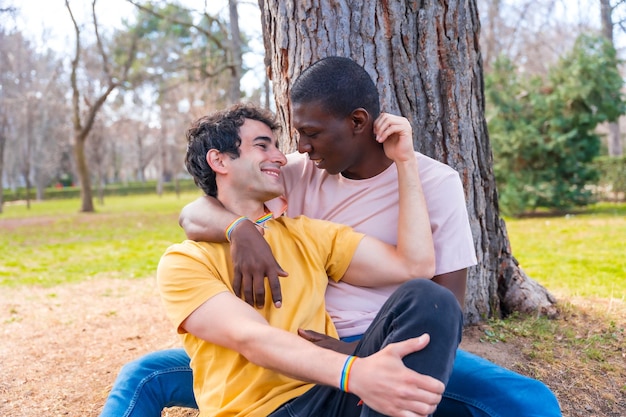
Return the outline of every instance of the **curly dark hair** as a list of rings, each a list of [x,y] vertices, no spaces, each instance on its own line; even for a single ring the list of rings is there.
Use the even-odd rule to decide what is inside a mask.
[[[228,154],[234,159],[240,156],[239,148],[241,144],[239,129],[244,123],[246,119],[259,120],[275,132],[279,127],[274,114],[253,104],[239,103],[229,108],[202,117],[193,122],[185,134],[188,142],[185,163],[187,170],[193,177],[196,185],[202,189],[209,196],[217,197],[216,174],[210,167],[206,160],[206,156],[209,150],[214,149],[220,152]]]

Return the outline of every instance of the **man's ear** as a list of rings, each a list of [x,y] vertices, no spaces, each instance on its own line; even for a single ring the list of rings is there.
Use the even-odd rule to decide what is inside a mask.
[[[371,119],[371,116],[368,111],[363,108],[357,108],[351,113],[351,117],[353,126],[354,133],[361,133],[371,130],[371,126],[373,122]]]
[[[225,162],[225,158],[230,158],[225,154],[220,152],[215,149],[212,149],[207,152],[206,159],[209,166],[213,171],[217,173],[224,174],[227,170],[227,165]]]

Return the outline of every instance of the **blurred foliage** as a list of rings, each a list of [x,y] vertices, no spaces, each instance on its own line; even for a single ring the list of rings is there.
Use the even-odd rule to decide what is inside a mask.
[[[514,216],[541,208],[564,210],[592,203],[594,196],[589,185],[598,180],[599,172],[593,162],[600,152],[600,139],[594,128],[601,122],[613,121],[626,112],[626,103],[620,90],[623,82],[617,68],[618,61],[614,48],[604,38],[582,35],[577,40],[573,49],[568,53],[551,69],[546,77],[523,77],[512,62],[504,58],[497,60],[492,71],[485,78],[486,114],[494,158],[494,169],[503,213]]]
[[[618,157],[603,156],[598,158],[594,162],[594,164],[599,173],[599,177],[598,186],[599,186],[598,193],[614,201],[626,200],[626,156]]]
[[[134,21],[127,21],[124,29],[117,32],[114,43],[117,47],[115,54],[116,59],[123,57],[128,46],[129,33],[137,33],[139,42],[136,48],[138,53],[131,72],[130,87],[136,88],[143,84],[156,86],[159,95],[188,83],[198,83],[197,90],[207,89],[214,97],[224,93],[232,75],[233,60],[227,22],[218,16],[211,15],[206,12],[194,17],[197,12],[176,3],[168,2],[144,2],[138,6]],[[247,39],[242,36],[242,43],[247,50]]]
[[[125,183],[106,184],[102,191],[104,196],[108,197],[115,196],[145,195],[152,194],[157,194],[157,180],[150,180],[152,181]],[[80,195],[80,187],[73,186],[47,187],[44,191],[43,200],[77,199]],[[184,192],[193,192],[199,190],[192,179],[184,179],[177,182],[173,181],[163,183],[163,192],[167,193]],[[8,202],[26,200],[26,190],[23,186],[14,190],[4,190],[4,201]],[[31,189],[30,199],[34,199],[34,194]]]

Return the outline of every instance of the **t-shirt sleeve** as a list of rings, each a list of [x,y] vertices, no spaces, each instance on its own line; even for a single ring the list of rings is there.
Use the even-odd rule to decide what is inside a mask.
[[[195,242],[186,241],[180,244],[176,244],[169,247],[161,258],[157,268],[157,284],[168,317],[176,327],[179,333],[185,333],[180,327],[184,320],[203,303],[215,295],[231,290],[219,277],[219,274],[215,267],[209,264],[208,260],[211,259],[206,252],[206,248]]]
[[[443,176],[437,186],[441,190],[446,192],[433,192],[426,194],[427,203],[430,217],[436,256],[436,275],[452,272],[472,266],[477,263],[473,238],[468,218],[464,192],[458,173],[454,172],[449,175]]]

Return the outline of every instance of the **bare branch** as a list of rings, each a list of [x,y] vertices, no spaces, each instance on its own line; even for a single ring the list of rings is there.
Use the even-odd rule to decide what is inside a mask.
[[[79,92],[77,82],[77,69],[80,57],[80,30],[69,4],[69,0],[65,0],[65,5],[68,10],[75,29],[76,37],[76,42],[75,46],[76,48],[75,55],[72,61],[71,84],[73,93],[72,100],[73,116],[72,118],[75,131],[79,131],[82,130],[79,107]]]
[[[97,21],[97,17],[95,7],[97,0],[92,0],[92,15],[97,44],[99,50],[103,61],[103,68],[106,75],[110,84],[114,83],[112,77],[108,60],[108,56],[105,51],[99,31],[99,26]]]
[[[133,0],[126,0],[139,9],[168,22],[185,26],[190,28],[194,28],[203,34],[220,48],[224,48],[223,43],[210,32],[195,24],[183,21],[161,14],[154,10],[138,3]],[[228,33],[227,30],[219,19],[217,19],[205,12],[203,12],[204,17],[211,23],[217,24],[223,33]],[[191,9],[184,9],[189,11]]]

